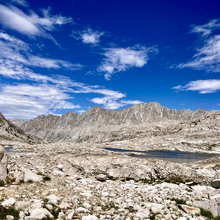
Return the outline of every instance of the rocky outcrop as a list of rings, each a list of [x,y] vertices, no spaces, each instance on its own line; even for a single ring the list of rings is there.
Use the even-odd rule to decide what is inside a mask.
[[[65,114],[61,116],[49,115],[47,116],[43,115],[36,118],[30,121],[26,121],[22,123],[15,120],[13,120],[20,128],[29,133],[37,136],[45,140],[51,140],[55,142],[60,141],[85,141],[91,138],[94,134],[94,132],[107,132],[117,131],[127,126],[137,125],[156,121],[160,121],[161,119],[165,119],[183,121],[192,119],[199,116],[203,115],[208,112],[200,108],[194,112],[188,109],[186,110],[172,110],[162,106],[156,102],[152,102],[148,103],[144,103],[133,105],[128,108],[121,110],[106,110],[100,107],[93,107],[81,114],[77,114],[74,112],[70,112]]]
[[[12,119],[8,119],[8,121],[12,122],[12,123],[17,125],[19,127],[26,121],[24,120],[20,120],[16,118],[10,118]]]
[[[6,153],[5,149],[1,146],[0,147],[0,180],[5,180],[7,176],[7,166],[8,162]]]
[[[13,123],[5,119],[1,112],[0,114],[0,141],[4,140],[9,141],[15,141],[27,143],[31,144],[36,143],[42,143],[42,140],[38,137],[36,137],[30,134],[26,134],[23,130]]]

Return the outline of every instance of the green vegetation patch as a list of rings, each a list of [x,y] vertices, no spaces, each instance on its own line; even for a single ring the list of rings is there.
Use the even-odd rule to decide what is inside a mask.
[[[171,198],[170,200],[173,201],[177,202],[175,203],[179,205],[181,204],[186,205],[186,201],[182,199]]]
[[[5,186],[5,182],[2,180],[0,180],[0,187],[4,187]]]
[[[51,213],[55,218],[56,219],[57,219],[59,214],[61,211],[61,209],[59,208],[53,208],[51,212]]]
[[[204,208],[200,208],[201,212],[201,215],[208,218],[209,219],[214,219],[214,217],[211,211],[203,209]]]
[[[12,183],[16,181],[16,178],[8,176],[7,175],[6,180],[7,184],[11,185]]]
[[[16,210],[14,207],[10,207],[6,208],[0,205],[0,220],[6,219],[6,216],[9,215],[13,216],[15,220],[18,220],[19,218],[19,214],[20,210]]]
[[[48,176],[43,176],[43,180],[46,181],[50,181],[52,179]]]
[[[52,178],[40,172],[38,172],[37,175],[41,175],[43,180],[46,181],[50,181],[51,179]]]
[[[105,205],[106,206],[101,205],[102,210],[105,211],[109,210],[113,208],[113,209],[118,210],[119,208],[120,207],[116,206],[114,202],[110,202],[109,204]]]

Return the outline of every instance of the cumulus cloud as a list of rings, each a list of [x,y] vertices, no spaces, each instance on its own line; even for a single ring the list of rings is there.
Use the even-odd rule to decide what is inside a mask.
[[[50,15],[50,9],[43,9],[42,11],[43,17],[41,17],[32,11],[31,12],[30,14],[26,14],[21,10],[16,7],[11,5],[9,6],[4,5],[0,5],[0,21],[3,25],[3,26],[21,33],[31,37],[39,36],[51,39],[56,43],[55,39],[48,33],[46,32],[50,31],[54,31],[55,30],[57,25],[63,25],[67,23],[71,23],[72,22],[72,18],[66,17],[64,17],[60,15]]]
[[[127,105],[134,104],[138,104],[142,102],[135,100],[120,100],[126,97],[126,95],[120,92],[107,89],[97,85],[89,85],[78,82],[73,81],[66,77],[62,77],[57,76],[51,77],[44,76],[37,74],[40,77],[44,78],[44,83],[28,84],[5,85],[2,86],[0,94],[0,108],[4,115],[8,118],[12,118],[14,117],[24,119],[31,119],[36,117],[42,114],[52,114],[56,112],[56,110],[67,109],[73,109],[80,108],[80,106],[72,103],[71,99],[73,99],[73,94],[86,93],[91,93],[101,95],[101,97],[97,97],[90,100],[89,101],[102,106],[106,109],[114,110]],[[81,113],[85,110],[79,110],[76,111]],[[16,108],[16,112],[14,111]]]
[[[203,43],[202,44],[199,48],[195,48],[196,52],[192,59],[190,60],[186,63],[182,63],[178,65],[175,66],[175,65],[170,68],[175,67],[182,69],[183,68],[190,68],[198,70],[205,70],[208,72],[220,72],[220,35],[212,35],[214,30],[220,29],[220,20],[213,20],[208,23],[200,26],[194,26],[191,32],[193,33],[197,33],[201,35],[201,39],[199,40]]]
[[[100,72],[105,72],[105,76],[104,74],[106,80],[110,80],[111,77],[114,73],[128,70],[129,68],[136,67],[142,67],[146,64],[149,59],[149,53],[158,53],[157,49],[153,47],[148,47],[150,48],[135,46],[137,47],[121,48],[111,48],[105,49],[105,53],[103,54],[105,57],[102,63],[98,68],[99,73]]]
[[[171,89],[175,89],[177,91],[197,91],[201,94],[212,93],[214,93],[220,90],[220,80],[216,79],[209,79],[207,80],[202,80],[192,81],[185,85],[184,86],[180,85],[174,87]]]
[[[73,31],[72,36],[73,37],[78,40],[82,40],[83,43],[88,44],[96,45],[100,42],[100,38],[103,34],[104,36],[104,32],[93,31],[91,28],[89,28],[85,30],[81,32],[82,31]]]
[[[90,101],[100,105],[107,109],[117,109],[125,105],[141,103],[137,100],[125,100],[126,95],[118,91],[110,90],[98,85],[88,85],[80,82],[76,82],[67,77],[58,75],[48,76],[34,72],[30,69],[31,67],[52,68],[54,69],[63,68],[71,69],[82,68],[81,64],[72,64],[66,61],[42,57],[31,54],[31,46],[15,37],[2,32],[0,32],[0,75],[4,77],[20,80],[30,81],[30,84],[19,83],[11,85],[1,85],[0,94],[0,108],[2,113],[8,118],[15,117],[23,119],[31,119],[42,114],[51,114],[56,113],[57,110],[67,109],[71,110],[77,108],[79,108],[78,112],[83,112],[79,105],[73,103],[73,97],[78,94],[82,93],[87,94],[95,94],[98,96],[88,101]]]
[[[1,110],[7,118],[11,118],[16,117],[26,119],[30,119],[39,115],[52,113],[58,109],[70,109],[79,108],[79,105],[75,105],[70,102],[65,100],[67,100],[71,98],[60,89],[52,85],[47,84],[37,85],[21,84],[10,86],[3,86],[0,97],[0,108]]]

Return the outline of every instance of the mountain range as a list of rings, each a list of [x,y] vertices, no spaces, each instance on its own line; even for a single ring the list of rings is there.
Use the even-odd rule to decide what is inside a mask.
[[[117,131],[130,126],[142,125],[148,123],[164,120],[187,121],[208,113],[206,110],[200,108],[195,111],[192,111],[188,109],[179,110],[171,109],[162,106],[156,102],[145,103],[137,104],[121,110],[107,110],[100,107],[93,107],[81,114],[78,114],[74,112],[69,112],[61,116],[53,115],[42,115],[32,120],[28,121],[16,119],[9,119],[9,121],[21,128],[24,131],[29,134],[35,135],[44,140],[55,142],[69,141],[76,142],[82,142],[93,138],[99,133],[109,133]]]

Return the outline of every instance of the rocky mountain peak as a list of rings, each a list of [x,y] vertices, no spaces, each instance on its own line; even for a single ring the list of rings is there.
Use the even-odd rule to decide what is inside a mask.
[[[38,136],[43,139],[49,140],[53,140],[54,142],[61,141],[80,141],[87,140],[93,136],[97,132],[110,132],[117,131],[127,126],[137,125],[145,123],[144,124],[167,119],[170,120],[176,120],[181,121],[190,120],[194,118],[207,113],[204,109],[199,109],[194,112],[188,109],[178,110],[172,109],[162,106],[157,102],[151,102],[147,103],[142,103],[130,106],[131,107],[119,110],[112,110],[114,111],[103,109],[102,107],[98,106],[93,107],[86,111],[81,114],[78,114],[74,112],[70,112],[66,113],[60,117],[56,115],[42,115],[30,121],[26,121],[19,125],[23,130],[27,132]]]

